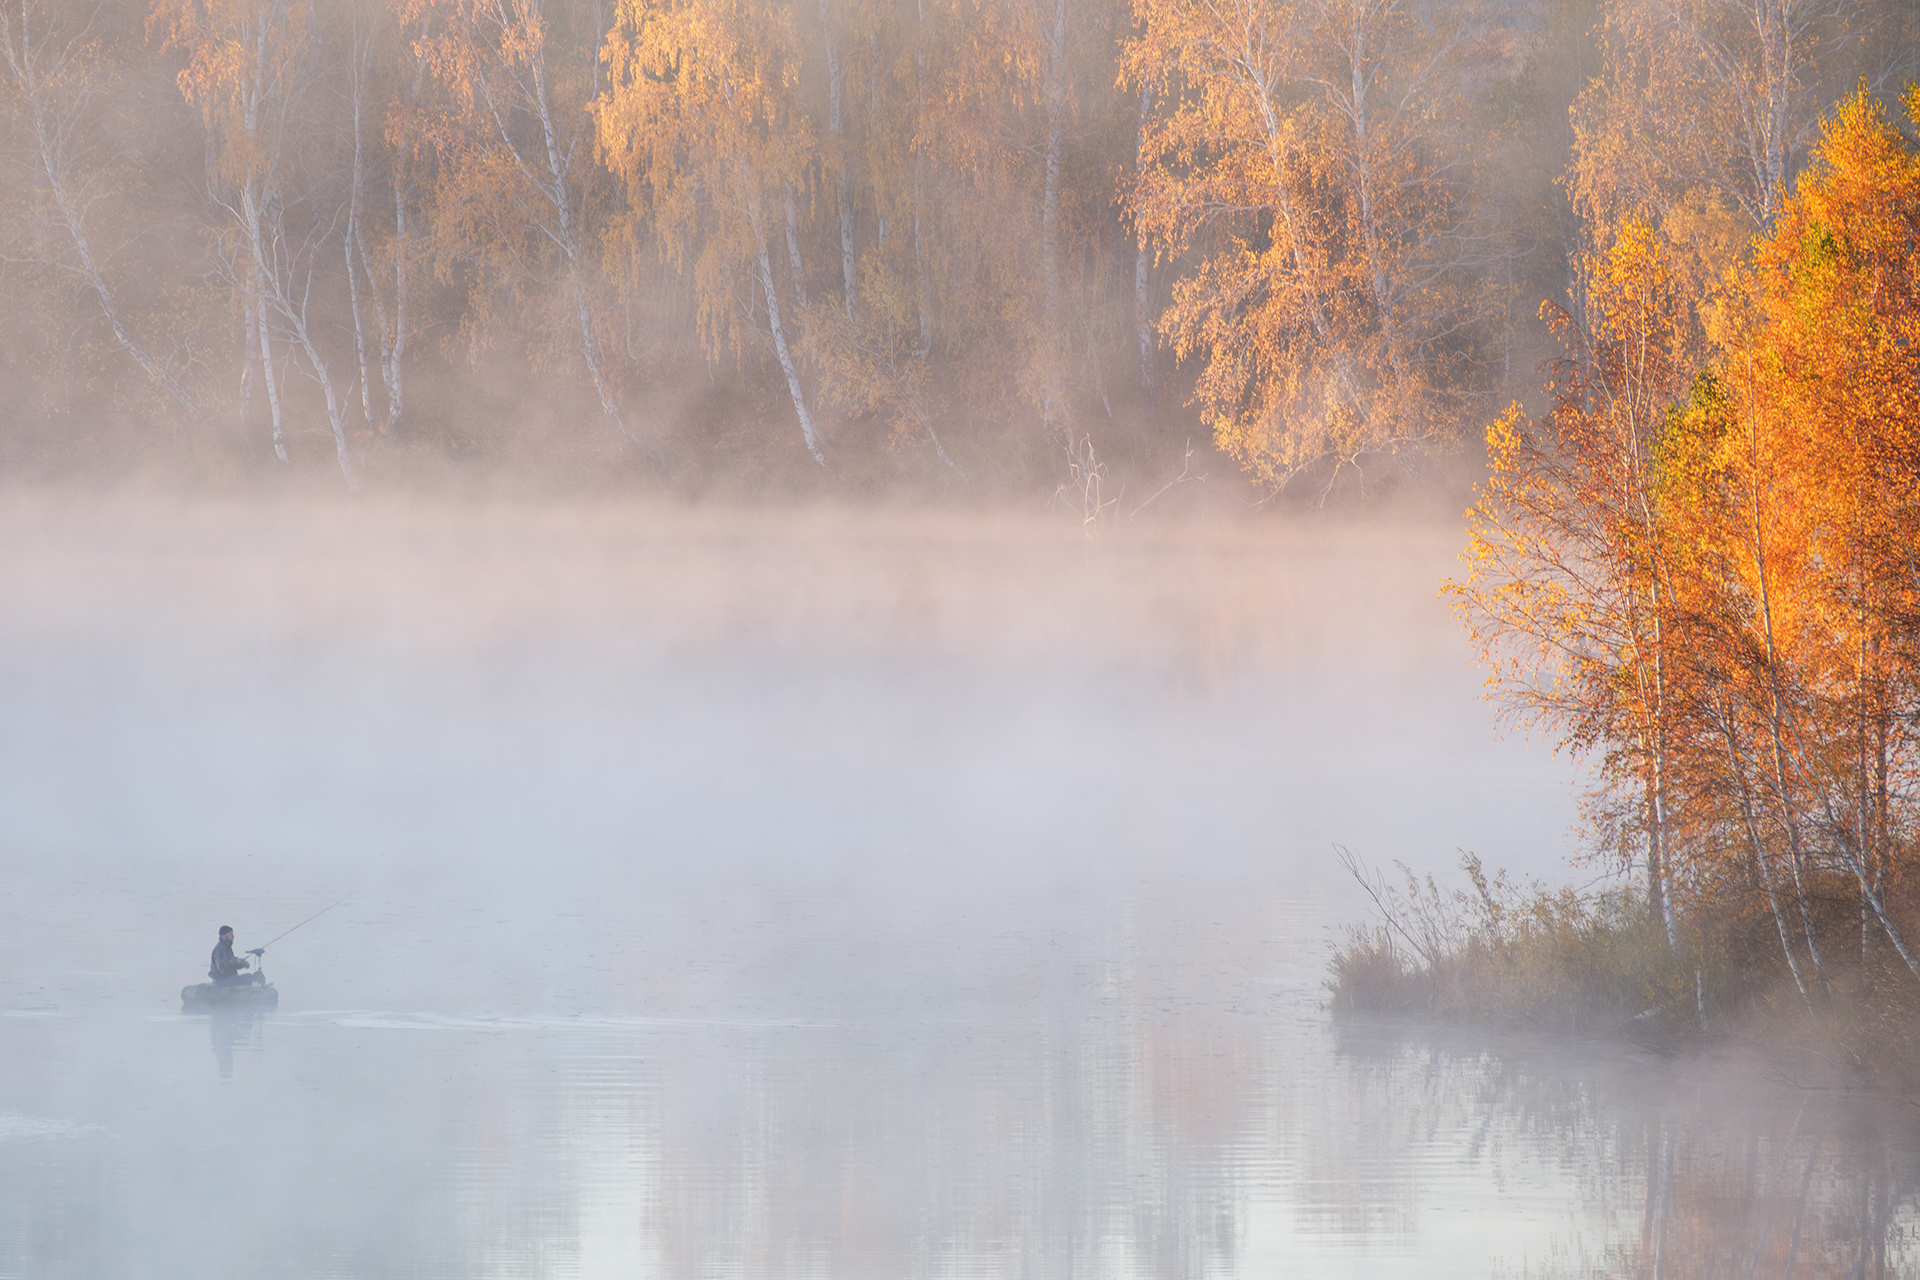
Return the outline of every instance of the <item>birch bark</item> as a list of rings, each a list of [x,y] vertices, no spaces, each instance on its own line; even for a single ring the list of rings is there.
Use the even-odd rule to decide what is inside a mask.
[[[33,0],[18,0],[16,10],[0,15],[0,52],[14,94],[22,105],[38,170],[78,265],[75,269],[91,292],[118,345],[154,384],[194,417],[201,415],[200,405],[170,370],[147,350],[125,323],[87,232],[85,208],[74,189],[87,105],[96,95],[92,65],[99,57],[90,17],[75,30],[64,30],[57,17],[46,15]]]

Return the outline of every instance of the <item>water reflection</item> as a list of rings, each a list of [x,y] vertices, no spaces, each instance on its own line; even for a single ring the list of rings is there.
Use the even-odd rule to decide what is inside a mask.
[[[1328,1018],[1309,984],[1194,947],[1180,964],[1142,949],[1140,938],[1108,948],[1029,938],[1028,994],[993,1013],[952,1016],[910,1002],[852,1020],[773,1018],[752,1010],[683,1017],[513,1017],[351,1010],[208,1016],[217,1080],[190,1019],[11,1018],[0,1070],[0,1276],[884,1276],[888,1277],[1587,1276],[1876,1276],[1919,1274],[1920,1109],[1893,1099],[1803,1088],[1760,1061],[1668,1061],[1628,1049],[1486,1037]]]
[[[265,1014],[257,1010],[237,1009],[216,1009],[194,1015],[205,1019],[208,1023],[211,1046],[221,1080],[232,1080],[235,1048],[242,1045],[257,1051],[264,1047]]]
[[[1791,1114],[1777,1113],[1747,1129],[1740,1150],[1729,1149],[1725,1134],[1704,1131],[1688,1117],[1663,1115],[1644,1131],[1642,1160],[1646,1171],[1646,1192],[1638,1239],[1617,1250],[1610,1260],[1620,1273],[1650,1276],[1828,1276],[1877,1277],[1912,1274],[1920,1256],[1914,1248],[1916,1186],[1920,1186],[1920,1159],[1911,1122],[1880,1104],[1804,1098]]]
[[[1338,1024],[1335,1033],[1355,1084],[1399,1118],[1405,1134],[1429,1138],[1476,1112],[1479,1120],[1461,1155],[1512,1170],[1517,1142],[1558,1161],[1572,1193],[1571,1231],[1542,1256],[1509,1261],[1494,1274],[1539,1276],[1704,1277],[1876,1277],[1920,1274],[1920,1107],[1882,1092],[1807,1085],[1779,1056],[1754,1048],[1675,1061],[1627,1048],[1508,1039],[1490,1043],[1482,1037],[1362,1020]],[[1402,1160],[1417,1163],[1409,1142]]]

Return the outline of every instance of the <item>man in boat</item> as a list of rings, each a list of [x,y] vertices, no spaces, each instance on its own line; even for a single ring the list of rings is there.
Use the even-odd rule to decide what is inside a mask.
[[[209,976],[216,985],[236,985],[257,982],[261,975],[244,973],[250,962],[234,954],[233,944],[234,932],[231,926],[224,925],[219,929],[218,942],[211,955]]]

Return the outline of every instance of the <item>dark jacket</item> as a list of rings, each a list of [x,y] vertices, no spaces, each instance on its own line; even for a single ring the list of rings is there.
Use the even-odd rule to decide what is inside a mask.
[[[209,973],[209,977],[217,981],[236,976],[245,968],[247,962],[235,956],[231,939],[222,938],[212,951]]]

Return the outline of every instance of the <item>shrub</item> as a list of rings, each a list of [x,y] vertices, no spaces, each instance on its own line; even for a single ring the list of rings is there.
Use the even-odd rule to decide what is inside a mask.
[[[1464,854],[1461,863],[1473,889],[1447,891],[1396,863],[1404,884],[1394,884],[1342,849],[1343,861],[1371,896],[1381,919],[1373,926],[1351,929],[1332,957],[1328,987],[1335,1010],[1414,1012],[1505,1025],[1600,1029],[1640,1020],[1664,1026],[1700,1016],[1704,978],[1696,978],[1698,947],[1669,948],[1663,930],[1629,895],[1617,891],[1588,895],[1513,885],[1503,872],[1488,875],[1476,855]]]

